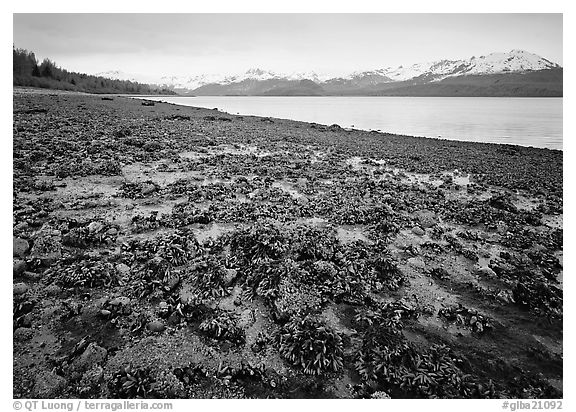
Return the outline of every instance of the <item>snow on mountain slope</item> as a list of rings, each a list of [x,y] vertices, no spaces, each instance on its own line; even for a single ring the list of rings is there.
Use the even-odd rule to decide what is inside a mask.
[[[435,80],[439,80],[451,76],[490,74],[512,72],[522,72],[558,68],[559,65],[532,53],[520,50],[513,50],[508,53],[492,53],[486,56],[473,57],[467,60],[442,60],[434,62],[420,63],[407,67],[400,66],[396,69],[388,68],[383,70],[383,74],[396,81],[403,81],[413,79],[420,76],[426,76]]]
[[[493,53],[488,55],[470,59],[469,63],[469,67],[464,74],[487,74],[509,72],[519,72],[559,68],[559,65],[532,53],[521,50],[513,50],[508,53]]]
[[[144,83],[149,84],[158,84],[158,78],[154,76],[144,75],[140,74],[126,73],[122,71],[116,70],[110,71],[97,73],[94,75],[114,80],[126,80],[134,82]]]
[[[447,77],[455,76],[521,72],[559,68],[561,66],[535,54],[520,50],[513,50],[507,53],[492,53],[485,56],[475,57],[465,60],[442,60],[431,62],[419,63],[408,66],[390,67],[368,71],[354,72],[343,76],[337,77],[311,71],[283,74],[257,68],[252,68],[243,73],[231,74],[204,74],[193,76],[169,76],[155,77],[130,74],[119,71],[102,72],[97,75],[113,79],[128,80],[176,88],[193,90],[203,85],[212,84],[228,85],[247,81],[286,80],[311,80],[320,84],[331,82],[375,83],[397,81],[406,81],[418,78],[422,82],[439,81]]]
[[[188,89],[192,90],[206,84],[222,82],[226,77],[226,75],[220,74],[204,74],[196,76],[164,76],[159,79],[158,84],[179,89]]]
[[[436,78],[442,78],[456,73],[458,68],[465,64],[465,61],[461,60],[452,61],[450,60],[443,60],[432,62],[416,64],[405,68],[401,66],[397,69],[386,73],[387,76],[396,81],[403,81],[413,79],[417,77],[424,76]]]

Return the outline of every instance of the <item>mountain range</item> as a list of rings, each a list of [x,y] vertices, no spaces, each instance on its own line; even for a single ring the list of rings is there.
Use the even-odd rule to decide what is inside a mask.
[[[117,71],[99,73],[96,75],[113,79],[129,80],[153,84],[168,88],[185,95],[249,95],[272,96],[322,96],[326,95],[391,96],[538,96],[557,97],[563,95],[563,70],[560,65],[535,54],[520,50],[513,50],[507,53],[495,53],[463,60],[441,60],[425,63],[350,73],[343,76],[335,77],[320,73],[311,72],[277,73],[272,71],[255,68],[239,74],[186,76],[173,76],[151,77],[132,75]]]

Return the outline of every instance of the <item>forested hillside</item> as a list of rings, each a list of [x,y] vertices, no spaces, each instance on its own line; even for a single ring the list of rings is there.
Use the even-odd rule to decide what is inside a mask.
[[[114,80],[87,74],[68,71],[59,67],[49,59],[45,59],[39,64],[34,53],[24,49],[13,48],[13,85],[65,90],[104,94],[109,93],[144,94],[175,94],[172,90],[125,80]]]

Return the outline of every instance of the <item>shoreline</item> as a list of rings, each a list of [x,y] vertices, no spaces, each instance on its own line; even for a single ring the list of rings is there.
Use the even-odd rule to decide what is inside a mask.
[[[392,135],[276,118],[235,115],[209,109],[156,102],[148,107],[141,98],[57,93],[15,93],[13,148],[13,332],[13,398],[309,398],[562,398],[563,362],[563,152],[556,150]],[[435,371],[438,384],[402,383],[418,370]],[[325,350],[290,352],[303,345],[297,335],[322,340]],[[139,386],[124,385],[129,372],[138,377]],[[445,365],[441,372],[433,368],[437,358]],[[383,369],[379,354],[391,355]],[[408,359],[419,358],[418,369]],[[376,380],[365,373],[373,369]]]
[[[148,98],[179,97],[274,97],[350,97],[350,96],[196,96],[174,95],[139,95],[117,94],[98,94],[52,89],[42,89],[18,86],[13,89],[13,93],[19,93],[23,90],[31,94],[75,94],[99,97],[107,97],[105,96],[144,100]],[[384,132],[372,129],[367,129],[345,128],[337,125],[345,131],[349,132],[358,131],[384,135],[385,136],[396,136],[400,138],[404,137],[422,139],[430,139],[448,142],[453,142],[484,145],[495,145],[520,147],[539,150],[546,150],[563,153],[563,149],[559,149],[520,145],[521,144],[488,142],[478,142],[434,137],[430,136],[409,135]],[[321,125],[327,127],[332,126],[327,124],[296,120],[287,118],[280,118],[267,116],[249,115],[234,114],[218,110],[221,113],[233,116],[276,119],[276,120],[291,121],[300,123]],[[187,108],[207,110],[215,110],[198,106],[192,106],[149,99],[152,101]],[[547,99],[551,98],[562,99],[564,97],[503,97],[486,97],[491,98],[523,99],[527,98],[534,99]],[[376,97],[413,98],[418,96],[351,96],[353,97]],[[455,96],[453,97],[472,98],[478,97]],[[434,96],[419,96],[426,98],[434,97]],[[454,98],[438,96],[437,98]]]
[[[490,142],[481,142],[465,140],[452,139],[422,135],[412,135],[406,134],[390,133],[373,129],[369,129],[349,128],[340,126],[344,131],[360,131],[374,133],[379,133],[385,135],[392,135],[400,137],[408,137],[421,138],[468,143],[479,144],[488,144],[508,146],[517,146],[538,149],[542,149],[563,152],[563,149],[531,146],[514,143]],[[264,98],[271,97],[278,97],[282,98],[289,97],[365,97],[369,98],[378,96],[179,96],[135,96],[124,96],[120,95],[119,97],[124,97],[137,99],[158,98],[166,97],[170,98],[177,97],[185,98],[222,97],[260,97]],[[234,114],[219,110],[221,113],[225,113],[232,116],[246,116],[268,118],[282,120],[288,120],[311,124],[319,124],[327,127],[332,125],[325,123],[319,123],[307,121],[303,121],[289,118],[268,116],[244,114]],[[183,107],[202,108],[202,109],[213,110],[209,108],[198,106],[186,105],[153,99],[150,100]],[[404,96],[383,96],[385,97],[400,98]],[[451,99],[454,97],[437,97],[440,98],[447,98]],[[414,96],[405,96],[408,98],[414,98]],[[423,98],[431,98],[428,96],[423,96]],[[535,96],[533,99],[539,98]]]

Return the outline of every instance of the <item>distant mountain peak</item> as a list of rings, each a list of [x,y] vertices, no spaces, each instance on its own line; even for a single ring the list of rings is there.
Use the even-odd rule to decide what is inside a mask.
[[[338,77],[317,73],[313,71],[300,71],[282,74],[258,67],[249,68],[244,73],[230,74],[204,74],[193,76],[171,76],[167,75],[157,78],[127,74],[119,70],[115,70],[97,74],[101,76],[115,79],[136,81],[180,89],[194,90],[202,86],[211,84],[225,86],[243,83],[247,85],[259,82],[284,82],[309,80],[320,85],[339,85],[348,84],[355,87],[366,87],[380,83],[398,82],[409,81],[419,84],[430,82],[437,82],[450,77],[473,75],[482,75],[504,73],[523,73],[534,71],[561,68],[561,66],[533,53],[520,49],[513,49],[508,52],[497,52],[477,57],[473,56],[468,59],[454,60],[445,59],[408,65],[401,65],[395,68],[389,67],[365,71],[356,71]]]
[[[251,68],[247,70],[246,73],[248,75],[260,76],[268,74],[273,74],[272,72],[263,70],[259,68]]]

